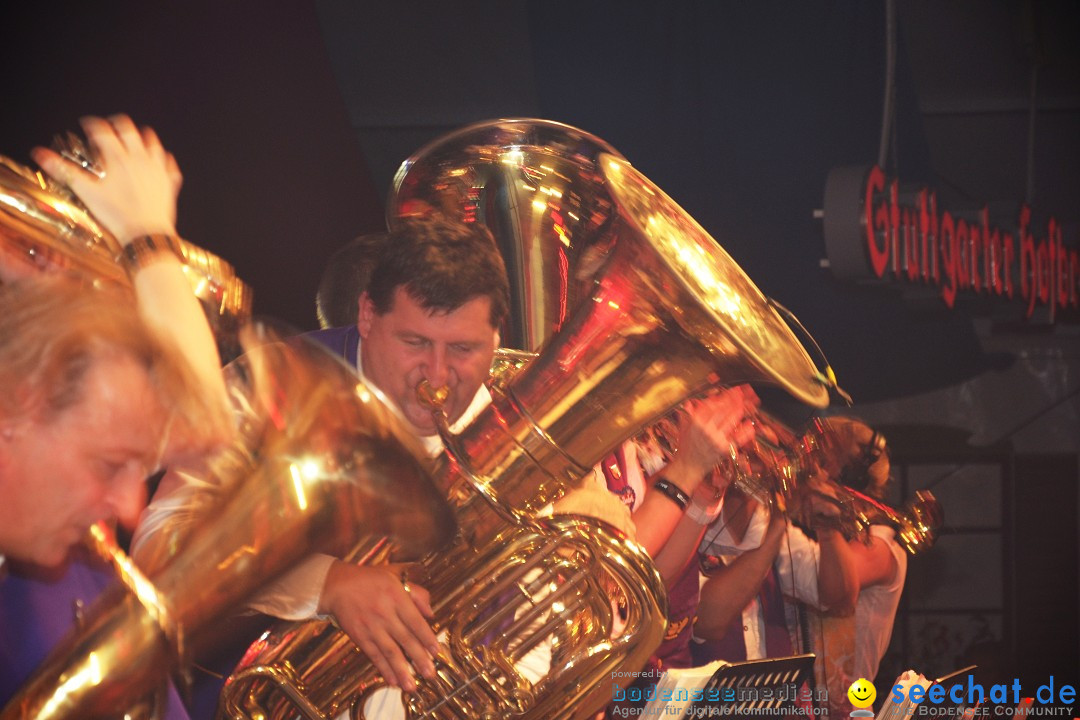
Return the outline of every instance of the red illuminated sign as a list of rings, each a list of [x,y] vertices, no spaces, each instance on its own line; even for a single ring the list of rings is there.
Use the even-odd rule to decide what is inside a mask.
[[[1014,228],[1003,228],[992,222],[988,208],[965,216],[939,208],[935,191],[925,187],[903,192],[897,180],[890,180],[879,167],[834,169],[826,188],[825,233],[830,266],[840,278],[867,279],[937,287],[946,307],[953,308],[960,293],[992,298],[1019,299],[1023,304],[1026,318],[1031,318],[1037,308],[1046,307],[1051,323],[1059,311],[1080,307],[1080,251],[1064,244],[1062,227],[1050,217],[1042,234],[1033,229],[1031,208],[1021,205]]]

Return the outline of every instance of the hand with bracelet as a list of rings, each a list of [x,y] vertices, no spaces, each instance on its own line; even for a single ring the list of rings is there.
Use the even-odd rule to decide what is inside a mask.
[[[172,459],[196,457],[209,448],[228,441],[232,431],[229,406],[216,345],[205,316],[185,276],[177,250],[176,208],[182,177],[174,156],[164,149],[156,133],[148,127],[138,128],[127,115],[113,115],[108,118],[88,117],[81,119],[90,154],[83,164],[44,147],[33,148],[32,157],[48,175],[71,189],[103,227],[126,249],[122,259],[129,272],[140,316],[164,344],[183,356],[194,374],[193,391],[199,395],[202,417],[172,435],[167,452]]]
[[[699,484],[691,498],[686,514],[688,518],[701,525],[709,525],[719,516],[722,506],[724,495],[732,479],[730,474],[722,470],[720,466],[715,466],[703,482]]]
[[[164,149],[155,131],[147,127],[139,129],[127,115],[115,115],[108,118],[86,117],[81,122],[97,172],[92,171],[50,149],[38,147],[31,152],[32,157],[48,175],[71,189],[87,207],[96,219],[124,246],[145,235],[176,235],[176,202],[183,178],[173,155]]]
[[[685,498],[684,507],[700,485],[720,461],[730,456],[753,438],[755,430],[749,419],[760,401],[748,384],[718,391],[703,398],[687,401],[679,414],[677,447],[674,458],[657,477],[656,481],[676,486]]]

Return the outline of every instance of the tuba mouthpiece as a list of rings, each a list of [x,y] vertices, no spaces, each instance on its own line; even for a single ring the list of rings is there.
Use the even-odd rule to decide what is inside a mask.
[[[416,393],[419,401],[434,411],[441,411],[442,407],[445,403],[449,394],[449,389],[446,385],[436,389],[431,386],[429,382],[425,379],[420,381],[416,389]]]

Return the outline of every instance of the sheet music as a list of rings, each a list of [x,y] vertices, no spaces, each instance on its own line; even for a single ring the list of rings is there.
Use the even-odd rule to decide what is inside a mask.
[[[721,660],[718,660],[703,666],[681,669],[675,668],[667,670],[657,684],[655,697],[649,702],[643,712],[641,717],[657,717],[666,716],[679,718],[683,717],[697,699],[701,699],[706,684],[717,671],[729,664]]]
[[[903,703],[896,703],[887,698],[875,720],[905,720],[912,717],[918,702],[913,702],[910,698],[910,688],[917,684],[925,688],[930,685],[930,681],[924,676],[912,670],[905,670],[894,682],[893,687],[898,685],[902,690],[904,699]],[[892,694],[892,687],[888,693]]]

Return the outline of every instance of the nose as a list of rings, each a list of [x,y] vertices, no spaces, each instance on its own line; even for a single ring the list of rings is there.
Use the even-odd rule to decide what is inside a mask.
[[[448,386],[450,371],[447,362],[447,357],[446,348],[436,344],[432,348],[423,369],[424,377],[435,390]]]
[[[134,528],[142,511],[146,505],[147,498],[146,475],[142,463],[132,462],[112,483],[106,499],[109,508],[123,526],[130,529]]]

